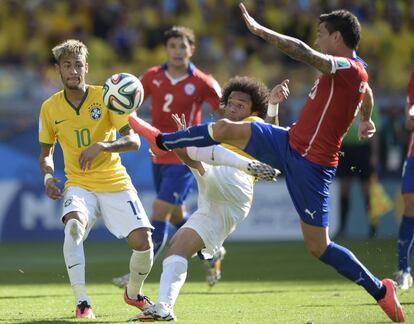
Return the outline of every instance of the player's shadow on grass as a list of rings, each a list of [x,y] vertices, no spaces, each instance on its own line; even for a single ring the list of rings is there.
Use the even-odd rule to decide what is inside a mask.
[[[57,294],[53,295],[49,294],[45,295],[29,295],[21,296],[17,295],[13,296],[14,295],[8,296],[0,296],[0,300],[15,299],[24,299],[43,298],[48,298],[53,297],[57,298],[62,297],[67,297],[72,298],[73,294],[69,292],[70,293],[61,294]],[[121,295],[123,294],[107,292],[109,293],[93,293],[90,295],[99,296],[123,296]]]
[[[188,292],[182,291],[179,295],[249,295],[272,294],[282,294],[286,293],[291,294],[293,290],[291,289],[283,289],[267,290],[245,291],[217,291],[211,288],[205,291],[193,292]],[[327,289],[320,288],[318,289],[312,289],[312,292],[333,292],[332,289],[326,288]],[[294,291],[298,293],[310,291],[305,289],[299,289]],[[341,292],[354,291],[354,289],[341,289]]]
[[[75,323],[85,323],[85,320],[81,319],[82,320],[77,320],[73,318],[71,319],[67,318],[69,319],[64,320],[66,319],[55,320],[57,319],[51,320],[40,320],[28,321],[16,322],[19,324],[54,324]],[[99,320],[94,320],[91,322],[96,323],[124,323],[127,321],[123,320],[116,321],[112,320],[105,320],[97,319]],[[18,321],[18,319],[7,319],[9,320],[13,320]],[[0,317],[0,322],[3,321],[2,317],[1,319]],[[7,324],[7,321],[3,322]]]

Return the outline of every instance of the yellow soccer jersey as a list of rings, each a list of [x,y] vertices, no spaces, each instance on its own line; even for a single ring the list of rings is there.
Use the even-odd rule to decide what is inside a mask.
[[[226,144],[222,144],[222,146],[232,151],[250,159],[256,160],[254,158],[242,150],[238,148],[231,145]],[[256,116],[250,116],[243,119],[243,121],[248,122],[263,122],[265,121],[261,118]]]
[[[112,141],[116,139],[116,129],[120,132],[128,126],[127,115],[119,115],[109,112],[102,100],[102,87],[89,85],[83,99],[78,107],[73,106],[67,99],[63,90],[53,95],[43,102],[40,113],[39,124],[39,143],[53,145],[58,141],[63,151],[66,177],[65,187],[76,186],[92,191],[101,192],[113,192],[134,189],[130,178],[122,164],[118,153],[100,152],[92,162],[91,169],[81,170],[78,160],[82,151],[100,141]]]

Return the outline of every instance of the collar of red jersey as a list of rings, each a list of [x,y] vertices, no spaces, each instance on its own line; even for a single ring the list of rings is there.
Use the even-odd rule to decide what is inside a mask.
[[[187,72],[189,75],[193,75],[194,73],[195,68],[196,70],[196,66],[191,62],[189,62],[189,66],[188,67]],[[165,63],[161,65],[161,67],[164,71],[168,70],[168,62],[165,62]]]

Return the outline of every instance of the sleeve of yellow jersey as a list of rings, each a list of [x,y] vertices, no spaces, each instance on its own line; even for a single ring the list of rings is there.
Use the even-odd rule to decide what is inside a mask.
[[[222,144],[222,146],[234,152],[250,159],[253,159],[254,161],[254,158],[242,150],[238,148],[231,145],[226,144]],[[244,119],[243,118],[243,122],[264,122],[262,118],[255,116],[250,116]]]
[[[128,121],[128,116],[129,115],[125,114],[122,115],[110,112],[110,117],[112,125],[116,128],[119,133],[121,133],[125,130],[129,129],[130,127]]]
[[[54,145],[56,141],[56,136],[55,132],[53,128],[52,121],[50,120],[46,105],[44,104],[43,104],[40,111],[39,122],[39,142],[43,144]]]

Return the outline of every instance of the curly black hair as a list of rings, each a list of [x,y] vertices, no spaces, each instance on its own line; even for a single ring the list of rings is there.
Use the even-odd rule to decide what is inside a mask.
[[[230,95],[233,91],[237,91],[245,93],[250,95],[252,102],[252,113],[257,111],[257,116],[263,119],[266,117],[268,101],[269,99],[269,90],[266,85],[262,82],[253,78],[245,76],[237,76],[232,78],[228,81],[224,87],[222,95],[220,102],[221,106],[226,106],[228,99]]]

